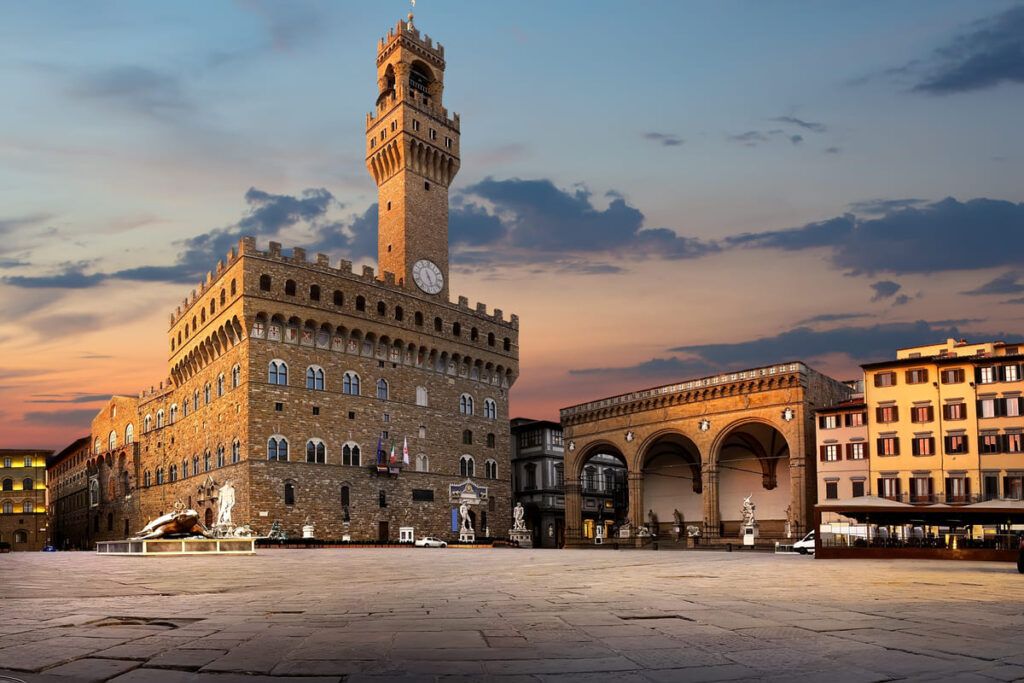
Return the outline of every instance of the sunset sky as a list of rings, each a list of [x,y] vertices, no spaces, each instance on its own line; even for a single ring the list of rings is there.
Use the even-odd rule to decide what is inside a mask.
[[[947,338],[1020,339],[1024,330],[1024,3],[996,1],[761,2],[419,1],[415,25],[447,47],[445,105],[462,116],[462,169],[451,191],[452,292],[520,316],[521,375],[511,395],[513,415],[557,419],[557,408],[606,395],[716,372],[798,359],[842,379],[859,376],[859,363],[893,356],[895,348]],[[373,265],[376,251],[376,188],[363,163],[365,117],[376,97],[376,42],[409,8],[408,1],[275,2],[271,1],[84,2],[6,3],[0,23],[0,92],[0,447],[61,447],[87,431],[92,415],[110,393],[135,393],[167,377],[167,316],[240,235],[254,234],[261,249],[272,240]]]

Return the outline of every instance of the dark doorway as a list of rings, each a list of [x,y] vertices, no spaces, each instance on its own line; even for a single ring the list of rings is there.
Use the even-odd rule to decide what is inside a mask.
[[[213,523],[213,514],[212,509],[208,507],[205,511],[204,518],[204,523],[207,528],[212,527]]]
[[[389,539],[389,525],[387,521],[380,521],[378,524],[378,540],[382,542],[387,542]]]

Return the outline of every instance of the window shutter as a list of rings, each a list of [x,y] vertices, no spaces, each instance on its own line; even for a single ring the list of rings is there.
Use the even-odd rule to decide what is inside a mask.
[[[935,417],[934,408],[933,406],[928,406],[927,411],[927,421],[930,422],[934,421]]]
[[[975,383],[980,385],[981,381],[981,368],[979,367],[975,367],[974,369],[975,379]]]
[[[825,427],[825,417],[823,416],[819,416],[818,421],[819,430],[820,429],[824,429]]]
[[[863,454],[865,458],[869,458],[869,442],[864,440],[863,445]]]
[[[936,453],[935,446],[935,438],[933,437],[929,437],[928,442],[929,440],[929,453],[933,455]]]
[[[900,455],[900,438],[898,437],[893,437],[894,445],[894,451],[895,455]]]
[[[899,421],[899,406],[894,406],[892,407],[893,417],[893,421],[895,422]]]
[[[820,460],[824,462],[826,459],[826,447],[823,445],[819,447]]]
[[[965,496],[970,497],[971,493],[971,479],[965,476],[964,481],[964,490]]]
[[[883,496],[885,492],[883,484],[883,479],[879,477],[876,481],[877,490],[876,488],[877,496]]]
[[[978,417],[981,417],[983,413],[982,412],[983,408],[982,410],[983,401],[981,400],[977,400],[976,403],[976,413]]]
[[[877,452],[881,454],[885,452],[884,451],[883,439],[880,438],[876,440],[876,442]]]
[[[880,387],[881,385],[880,374],[882,373],[876,373],[873,377],[873,383],[875,387]]]
[[[876,414],[876,422],[882,423],[882,408],[878,406],[875,410]]]

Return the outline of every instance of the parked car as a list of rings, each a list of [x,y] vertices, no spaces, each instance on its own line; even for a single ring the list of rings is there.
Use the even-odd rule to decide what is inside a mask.
[[[57,550],[55,546],[51,545],[47,545],[42,548],[42,552],[56,552]]]
[[[803,538],[793,544],[793,550],[803,555],[810,554],[814,554],[815,550],[815,532],[811,531]]]
[[[446,548],[448,544],[444,541],[433,537],[423,537],[416,540],[414,544],[417,547],[427,547]]]

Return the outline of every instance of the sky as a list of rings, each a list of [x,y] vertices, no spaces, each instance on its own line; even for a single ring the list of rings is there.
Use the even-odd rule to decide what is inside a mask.
[[[896,347],[960,338],[1020,340],[1024,317],[1024,3],[999,1],[821,2],[529,0],[505,3],[419,0],[415,25],[446,47],[445,105],[462,118],[462,168],[451,189],[451,292],[520,316],[520,378],[511,393],[511,414],[557,420],[559,407],[681,379],[799,359],[842,380],[860,376],[859,363],[894,357]],[[0,38],[0,240],[0,447],[60,448],[82,434],[110,393],[136,393],[167,378],[167,316],[241,234],[374,265],[377,191],[363,161],[365,115],[376,99],[376,41],[410,9],[407,2],[212,0],[159,3],[54,1],[4,4]]]

